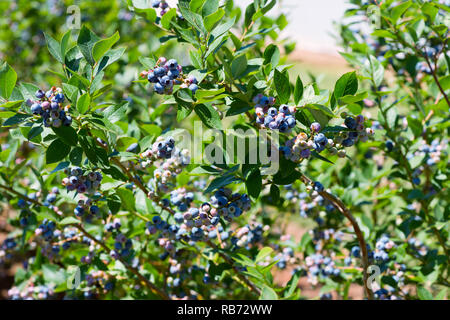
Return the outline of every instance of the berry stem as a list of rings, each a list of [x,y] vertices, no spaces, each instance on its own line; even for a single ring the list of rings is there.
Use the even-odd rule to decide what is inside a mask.
[[[373,295],[372,291],[368,288],[368,275],[367,270],[369,265],[367,248],[365,240],[361,230],[356,220],[345,205],[340,199],[329,193],[325,191],[317,191],[323,198],[327,200],[337,209],[349,220],[353,227],[356,237],[357,237],[362,254],[363,276],[364,287],[366,295],[369,300],[373,300]],[[301,174],[300,180],[307,185],[310,185],[314,182],[309,178],[303,174]]]
[[[38,206],[42,206],[42,204],[38,201],[30,198],[25,195],[21,194],[21,193],[16,191],[11,188],[4,185],[0,184],[0,188],[2,188],[29,202],[30,202]]]

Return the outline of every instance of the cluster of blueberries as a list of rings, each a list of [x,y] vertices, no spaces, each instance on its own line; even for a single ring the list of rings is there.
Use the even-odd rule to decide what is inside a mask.
[[[258,94],[253,98],[253,102],[257,105],[255,105],[256,123],[263,128],[268,128],[272,130],[278,130],[283,133],[288,133],[294,128],[296,124],[295,115],[296,107],[289,107],[288,105],[282,104],[278,109],[274,107],[275,101],[275,97],[267,97],[262,94]]]
[[[158,8],[160,9],[159,14],[161,18],[170,8],[169,4],[164,0],[152,0],[151,4],[153,8],[158,9]],[[184,19],[182,15],[177,10],[177,17],[182,20]]]
[[[43,203],[44,206],[50,207],[55,203],[58,193],[59,195],[59,190],[57,187],[53,187],[47,195]]]
[[[189,165],[190,161],[189,151],[187,149],[179,150],[178,148],[174,148],[172,152],[171,157],[166,159],[161,163],[156,164],[157,166],[153,173],[154,178],[149,181],[148,185],[152,193],[159,191],[166,192],[169,190],[168,183],[181,173],[184,168]]]
[[[234,233],[230,240],[231,244],[237,247],[243,247],[249,250],[251,246],[262,242],[264,233],[270,229],[268,225],[263,226],[261,223],[250,223],[239,229]]]
[[[115,259],[117,259],[120,257],[125,258],[129,256],[132,252],[132,247],[133,245],[131,239],[129,239],[122,233],[118,233],[115,238],[114,247],[114,249],[110,251],[110,256]]]
[[[222,217],[226,220],[230,222],[232,221],[234,217],[239,217],[244,211],[248,211],[251,206],[251,200],[247,194],[232,193],[232,190],[227,188],[219,188],[210,199],[211,204],[216,208],[211,208],[211,214],[213,215],[217,212],[218,216]],[[208,208],[210,204],[204,204],[202,207],[206,206]],[[217,216],[217,221],[219,219]]]
[[[198,88],[198,83],[197,79],[193,76],[189,76],[185,77],[183,73],[181,65],[179,65],[176,59],[172,59],[168,60],[164,57],[160,57],[157,62],[155,68],[150,70],[141,72],[141,77],[146,77],[149,82],[154,84],[154,89],[156,93],[161,94],[172,94],[174,85],[181,85],[182,88],[187,87],[194,95]]]
[[[1,243],[0,248],[0,266],[1,266],[7,263],[6,262],[10,261],[13,257],[12,251],[17,247],[17,243],[15,239],[10,237],[8,237]]]
[[[121,226],[121,222],[119,218],[115,218],[112,222],[109,222],[105,224],[105,230],[108,232],[114,232],[115,230],[117,231],[119,230]]]
[[[84,193],[92,194],[96,192],[99,188],[102,180],[102,175],[100,172],[92,171],[86,171],[78,167],[68,168],[64,169],[64,173],[69,176],[62,179],[62,185],[66,187],[67,191],[71,191],[75,190],[79,193],[83,194]]]
[[[395,243],[386,235],[383,235],[377,240],[375,248],[376,248],[375,253],[374,251],[373,258],[378,262],[387,262],[389,259],[388,251],[394,247],[395,247]]]
[[[427,246],[420,240],[414,237],[411,237],[408,241],[409,246],[420,256],[422,257],[426,256],[429,250]]]
[[[319,227],[311,230],[309,232],[312,238],[312,242],[314,243],[315,248],[317,251],[322,250],[325,246],[331,242],[341,242],[343,238],[343,232],[339,230],[337,230],[333,228],[325,228],[323,229],[319,223]]]
[[[175,223],[172,224],[165,221],[158,215],[154,216],[151,221],[147,222],[147,234],[153,234],[159,233],[159,245],[164,248],[167,252],[175,253],[175,241],[182,239],[188,242],[192,242],[216,239],[220,237],[221,242],[229,239],[229,233],[225,231],[219,223],[221,217],[230,222],[233,218],[239,216],[245,211],[250,210],[250,199],[247,194],[232,193],[231,189],[221,188],[211,197],[210,203],[206,202],[201,205],[200,208],[192,207],[188,207],[193,199],[193,194],[187,193],[183,190],[174,190],[171,194],[171,200],[166,200],[168,205],[172,204],[177,206],[182,212],[176,212],[173,216]],[[236,242],[240,241],[236,237]]]
[[[45,127],[61,127],[61,125],[70,126],[72,122],[72,117],[68,114],[69,106],[63,107],[62,105],[65,99],[61,88],[53,87],[46,92],[40,89],[36,91],[35,95],[38,101],[27,100],[27,105],[30,106],[31,111],[34,115],[38,115],[42,117],[43,121]]]
[[[97,291],[100,290],[104,293],[111,291],[114,287],[114,283],[109,275],[104,271],[100,270],[96,270],[86,275],[85,279],[86,281],[86,285],[91,289],[85,291],[84,295],[86,299],[90,299],[94,298]]]
[[[97,244],[96,246],[95,242],[90,239],[89,238],[90,243],[89,247],[89,251],[87,255],[85,255],[80,258],[80,262],[83,264],[90,264],[94,258],[94,257],[96,254]]]
[[[286,158],[294,162],[299,162],[310,157],[313,150],[320,154],[326,147],[331,155],[337,155],[342,158],[346,156],[345,148],[353,146],[358,139],[363,142],[367,141],[369,136],[373,136],[375,131],[371,128],[365,128],[364,124],[365,118],[361,115],[354,117],[349,116],[345,113],[343,113],[345,128],[330,139],[325,134],[320,132],[322,126],[317,122],[313,122],[310,127],[311,131],[311,135],[308,137],[307,133],[302,132],[292,139],[287,141],[285,146],[280,147],[280,150]]]
[[[45,218],[35,231],[35,235],[40,237],[46,242],[41,248],[41,253],[45,256],[51,259],[59,254],[61,249],[60,245],[54,243],[61,235],[61,231],[56,228],[56,222],[46,219]]]
[[[93,218],[98,217],[100,210],[98,206],[96,205],[92,199],[85,199],[87,200],[80,199],[77,204],[77,205],[74,209],[74,215],[80,218],[82,217],[85,218],[88,222],[92,221]]]
[[[192,192],[187,192],[185,188],[180,188],[172,191],[171,190],[170,197],[170,203],[178,208],[179,211],[183,212],[187,210],[194,199],[194,193]]]
[[[447,156],[446,151],[448,147],[448,139],[443,139],[441,142],[439,139],[434,139],[429,145],[425,141],[421,144],[416,152],[407,155],[408,161],[415,156],[419,156],[421,155],[425,156],[426,164],[428,166],[432,166],[439,162],[443,156]]]
[[[175,141],[173,137],[169,137],[165,138],[159,136],[151,148],[146,150],[140,154],[141,161],[140,162],[141,167],[144,168],[151,166],[153,162],[159,159],[170,159],[176,149],[175,146]]]
[[[331,257],[327,257],[320,253],[315,253],[305,258],[305,265],[308,271],[308,281],[314,285],[318,283],[318,277],[320,276],[324,277],[335,276],[340,276],[340,270],[336,267],[335,263]]]
[[[54,295],[54,290],[55,288],[51,285],[36,285],[32,282],[28,282],[24,288],[14,287],[8,290],[8,295],[11,300],[32,300],[36,299],[41,300],[51,299]]]
[[[281,269],[285,269],[288,263],[292,263],[291,264],[295,263],[294,252],[292,248],[290,247],[286,247],[284,248],[283,248],[282,252],[278,254],[274,257],[274,260],[277,261],[276,266]]]
[[[395,247],[395,243],[386,235],[383,235],[380,239],[376,241],[376,250],[371,250],[370,244],[367,244],[367,248],[369,261],[374,261],[378,263],[383,264],[389,261],[389,255],[387,251]],[[356,258],[361,258],[361,251],[359,246],[355,246],[351,248],[351,255]]]

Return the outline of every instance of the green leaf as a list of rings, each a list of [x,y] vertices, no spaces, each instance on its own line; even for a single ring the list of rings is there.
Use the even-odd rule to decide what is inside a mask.
[[[116,192],[122,201],[122,205],[124,208],[125,209],[132,212],[136,211],[135,204],[135,198],[132,191],[128,189],[124,188],[121,188],[116,191]]]
[[[321,160],[331,164],[333,164],[333,162],[320,155],[320,154],[315,151],[313,151],[312,150],[311,155],[314,157]]]
[[[225,12],[221,7],[219,10],[209,15],[204,18],[204,23],[205,27],[208,31],[212,31],[215,25],[221,20],[225,13]]]
[[[199,51],[195,51],[191,50],[189,53],[191,59],[192,65],[196,68],[201,68],[202,66],[202,61],[201,54]]]
[[[286,288],[288,288],[288,289],[285,293],[285,297],[290,297],[294,292],[297,288],[298,283],[300,278],[300,274],[299,272],[295,272],[292,276],[288,283],[287,282]]]
[[[245,182],[248,193],[250,195],[255,198],[258,198],[262,188],[262,179],[261,174],[259,168],[255,168],[250,171],[250,172],[247,177]]]
[[[231,104],[229,109],[228,110],[227,109],[226,116],[232,116],[243,113],[252,109],[253,109],[253,105],[252,107],[249,103],[242,100],[234,100]]]
[[[60,268],[57,265],[45,264],[43,265],[42,266],[42,271],[45,282],[49,284],[52,283],[56,286],[63,284],[66,282],[66,273],[64,269]]]
[[[298,75],[296,82],[296,84],[294,90],[294,100],[295,104],[298,104],[302,98],[304,89],[303,84],[300,77]]]
[[[89,64],[93,66],[95,64],[95,60],[92,53],[93,48],[95,44],[101,39],[85,26],[84,25],[80,31],[77,41],[77,45],[78,45],[80,51],[85,58]]]
[[[72,146],[76,146],[78,142],[78,137],[76,132],[75,129],[70,126],[62,126],[58,128],[52,126],[52,129],[55,133],[62,141],[68,145]]]
[[[439,9],[434,6],[434,3],[424,3],[424,4],[421,9],[423,13],[429,17],[431,21],[434,21],[439,10]],[[408,2],[410,2],[409,0]],[[448,9],[448,6],[447,7]]]
[[[273,249],[270,247],[265,247],[261,249],[260,249],[255,259],[256,264],[257,263],[263,261],[267,256],[273,252]]]
[[[202,8],[203,5],[206,0],[191,0],[189,6],[191,11],[194,12],[199,12],[199,9]]]
[[[371,55],[365,62],[363,67],[361,71],[362,75],[371,79],[373,79],[374,84],[378,87],[381,83],[383,79],[384,75],[384,68],[381,63],[378,59]]]
[[[274,71],[274,83],[277,94],[278,94],[279,102],[283,104],[288,102],[290,97],[290,86],[289,79],[287,73],[282,73],[276,69]]]
[[[219,0],[207,0],[209,1],[205,1],[202,7],[202,15],[205,17],[217,11],[219,6]]]
[[[125,51],[125,48],[119,48],[115,49],[110,49],[103,57],[97,65],[95,72],[95,74],[97,74],[102,70],[116,61],[121,58]]]
[[[130,102],[126,101],[116,105],[114,105],[109,107],[102,112],[105,119],[106,119],[112,123],[115,123],[120,120],[126,115],[126,111],[128,110],[129,103]]]
[[[332,110],[336,104],[336,101],[341,97],[349,95],[353,95],[357,92],[358,88],[358,81],[356,76],[356,72],[349,72],[340,77],[336,82],[333,94],[334,99],[332,99]]]
[[[94,138],[90,136],[84,135],[83,133],[79,135],[79,142],[83,150],[90,162],[97,165],[102,168],[109,167],[110,165],[108,160],[108,156],[105,149],[98,146]]]
[[[225,174],[227,175],[223,175],[216,178],[212,181],[211,182],[204,192],[206,194],[211,192],[217,189],[225,186],[237,180],[233,175]]]
[[[36,137],[40,135],[43,131],[43,128],[40,126],[35,127],[31,128],[32,129],[28,132],[27,137],[28,140],[32,140]]]
[[[231,72],[234,79],[239,79],[239,78],[245,71],[247,67],[247,60],[245,54],[241,54],[243,55],[240,55],[233,60],[231,66]]]
[[[80,166],[82,161],[83,151],[84,150],[80,147],[75,147],[77,148],[73,148],[69,155],[69,159],[72,164],[76,166]]]
[[[172,8],[163,15],[161,19],[161,24],[165,29],[169,29],[170,28],[170,24],[172,20],[176,15],[176,9],[174,8]]]
[[[392,107],[387,111],[386,116],[386,121],[387,123],[389,128],[394,129],[395,129],[396,125],[397,118],[398,114],[395,108],[396,107]]]
[[[4,98],[5,99],[9,99],[15,86],[17,79],[17,75],[13,68],[9,66],[9,64],[5,62],[0,69],[0,96]]]
[[[297,171],[293,171],[291,175],[285,176],[279,175],[277,174],[274,176],[273,183],[277,185],[286,185],[291,184],[301,177],[301,174]]]
[[[203,24],[203,20],[201,15],[191,11],[190,12],[189,1],[185,0],[179,0],[178,5],[181,13],[184,18],[187,22],[201,33],[206,35],[207,31]]]
[[[154,58],[148,57],[139,57],[139,60],[143,66],[147,69],[152,69],[154,68],[156,64],[156,60]]]
[[[79,97],[76,104],[78,112],[80,112],[80,114],[84,114],[89,108],[89,107],[91,100],[89,93],[85,93]]]
[[[407,117],[408,125],[414,134],[415,137],[420,137],[422,133],[423,129],[423,127],[421,121],[415,118],[409,117]]]
[[[0,108],[10,109],[14,109],[17,110],[23,102],[25,100],[19,100],[15,101],[9,101],[1,105],[0,104]]]
[[[276,205],[280,200],[280,191],[279,187],[274,184],[272,184],[270,188],[270,196],[272,200],[272,203]]]
[[[104,39],[101,40],[95,43],[92,50],[92,56],[95,61],[98,62],[104,55],[120,38],[118,31],[116,31],[111,37]]]
[[[222,129],[222,124],[220,119],[220,115],[218,113],[211,105],[207,104],[200,104],[195,106],[194,110],[199,117],[206,126],[210,128]]]
[[[278,298],[277,294],[276,293],[273,289],[266,285],[264,285],[262,286],[261,295],[259,299],[260,300],[277,300]]]
[[[55,139],[49,146],[46,152],[46,164],[49,164],[58,162],[62,160],[68,155],[70,151],[70,147],[61,140],[59,139]]]
[[[67,217],[63,219],[58,223],[63,226],[65,225],[74,224],[79,224],[80,222],[80,221],[73,217]]]
[[[271,44],[265,49],[264,54],[264,64],[272,64],[272,67],[276,67],[278,65],[280,58],[280,52],[277,46],[273,44]]]
[[[418,287],[417,289],[417,293],[421,301],[422,300],[433,300],[433,296],[432,295],[429,291],[422,287]]]
[[[25,121],[32,116],[25,114],[15,114],[15,115],[9,118],[4,122],[2,126],[5,127],[10,126],[21,123]]]
[[[64,64],[64,60],[61,52],[61,46],[59,42],[55,40],[55,39],[45,32],[44,33],[44,34],[47,44],[48,49],[51,55],[59,62],[63,64]]]
[[[112,214],[116,214],[120,209],[121,204],[121,200],[120,197],[114,194],[113,195],[107,198],[107,204]]]
[[[68,84],[64,83],[62,85],[63,91],[66,97],[73,103],[75,103],[78,95],[78,87]]]
[[[71,34],[71,30],[69,29],[63,36],[61,40],[60,46],[62,61],[61,63],[64,63],[65,59],[65,54],[66,56],[68,46],[70,39]]]
[[[212,36],[216,39],[228,31],[235,23],[235,21],[236,17],[233,17],[233,18],[222,24],[221,24],[214,28],[212,32],[211,31],[211,36]]]
[[[366,92],[362,92],[356,95],[347,95],[340,98],[338,100],[339,105],[351,104],[354,103],[364,100],[368,95],[369,94],[365,91]]]
[[[397,21],[403,14],[411,5],[412,4],[411,1],[406,1],[395,7],[391,10],[391,18],[394,23],[398,22]]]

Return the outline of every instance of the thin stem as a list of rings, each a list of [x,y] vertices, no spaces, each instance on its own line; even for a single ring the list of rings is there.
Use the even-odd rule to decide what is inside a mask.
[[[38,206],[42,206],[42,204],[38,201],[30,198],[25,195],[21,194],[21,193],[14,190],[10,187],[0,184],[0,188],[2,188],[29,202],[30,202]]]
[[[363,275],[363,283],[366,295],[369,300],[373,300],[373,294],[368,285],[368,275],[367,270],[369,265],[367,248],[365,240],[361,230],[356,220],[340,199],[329,193],[325,191],[319,191],[318,193],[325,199],[327,200],[347,218],[351,223],[359,243],[360,248],[362,253]],[[310,185],[314,182],[303,174],[302,174],[300,178],[302,182],[308,185]]]

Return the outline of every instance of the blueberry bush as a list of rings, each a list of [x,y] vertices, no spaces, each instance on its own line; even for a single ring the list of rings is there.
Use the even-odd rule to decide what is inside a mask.
[[[67,5],[54,1],[1,2],[1,10],[9,13],[0,17],[0,126],[0,195],[1,205],[0,279],[14,266],[14,280],[7,290],[8,299],[348,299],[354,286],[365,299],[446,299],[448,294],[449,258],[449,101],[450,87],[448,37],[448,1],[348,1],[352,4],[337,27],[343,56],[355,71],[341,75],[332,90],[321,89],[318,82],[291,76],[289,56],[296,44],[279,35],[288,24],[285,14],[271,14],[276,0],[255,0],[243,9],[231,0],[178,0],[176,7],[163,0],[81,1],[81,28],[67,27],[64,15]],[[186,144],[184,132],[194,139],[200,126],[205,133],[195,149]],[[265,137],[267,144],[252,150],[251,137]],[[230,140],[245,142],[238,157]],[[198,154],[213,149],[214,155],[199,159]],[[261,150],[270,155],[271,162],[264,161]],[[313,295],[304,293],[305,287],[316,289]],[[276,161],[276,171],[268,170]]]

